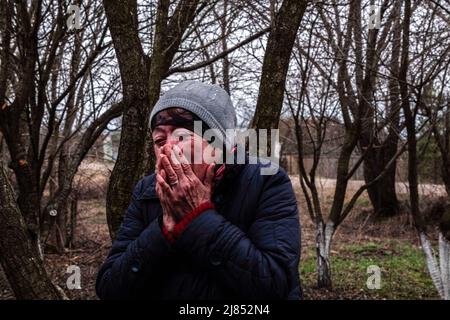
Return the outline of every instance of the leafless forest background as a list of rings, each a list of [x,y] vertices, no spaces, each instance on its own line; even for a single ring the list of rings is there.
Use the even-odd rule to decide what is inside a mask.
[[[239,128],[280,129],[280,163],[288,172],[297,195],[302,227],[302,258],[299,268],[306,299],[450,299],[450,1],[446,0],[210,0],[103,0],[0,0],[0,299],[95,299],[95,276],[110,247],[128,205],[135,182],[152,171],[155,161],[148,121],[153,106],[163,92],[182,80],[193,79],[221,85],[231,96],[238,114]],[[68,288],[68,267],[75,265],[81,269],[81,288]],[[376,265],[381,271],[381,288],[370,289],[368,267]]]

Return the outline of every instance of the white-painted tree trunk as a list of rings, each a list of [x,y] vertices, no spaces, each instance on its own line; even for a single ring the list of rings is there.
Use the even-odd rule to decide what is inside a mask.
[[[439,233],[439,251],[437,257],[432,249],[430,241],[425,233],[422,232],[419,234],[421,242],[426,258],[427,266],[433,282],[441,298],[446,300],[450,300],[450,242],[443,237],[442,233]]]
[[[331,289],[332,285],[331,276],[330,253],[330,248],[331,240],[335,230],[333,222],[329,221],[324,227],[322,221],[316,225],[316,246],[317,260],[318,282],[318,287]]]

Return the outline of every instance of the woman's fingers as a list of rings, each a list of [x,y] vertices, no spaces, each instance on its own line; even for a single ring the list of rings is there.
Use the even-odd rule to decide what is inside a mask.
[[[155,173],[157,173],[161,170],[161,166],[160,168],[161,164],[160,161],[161,157],[159,156],[157,156],[156,160],[155,169]]]
[[[211,164],[210,164],[206,171],[206,173],[204,181],[204,185],[209,188],[212,189],[212,188],[214,177],[215,171],[214,173],[215,164],[213,163]]]
[[[174,147],[170,145],[168,145],[164,147],[163,151],[169,163],[178,179],[180,179],[180,180],[184,178],[184,173],[180,163],[177,157],[175,149],[173,149],[177,146]]]
[[[189,177],[192,178],[195,176],[192,170],[191,165],[181,150],[178,146],[174,146],[173,151],[174,149],[174,153],[177,158],[178,162],[179,162],[184,174]]]
[[[178,183],[179,179],[178,175],[172,166],[167,156],[165,155],[161,155],[161,162],[162,166],[165,171],[166,175],[166,179],[170,186],[174,186]]]
[[[160,189],[161,187],[161,191],[165,193],[169,193],[171,190],[170,186],[168,184],[162,176],[158,173],[156,175],[157,184],[158,182]]]

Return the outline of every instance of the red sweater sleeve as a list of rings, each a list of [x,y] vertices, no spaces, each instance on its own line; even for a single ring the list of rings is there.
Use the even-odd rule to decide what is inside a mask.
[[[206,210],[214,208],[214,204],[210,201],[206,201],[190,212],[183,217],[181,221],[176,224],[172,232],[169,232],[162,223],[162,230],[163,234],[170,243],[174,243],[181,234],[192,220],[194,219]]]

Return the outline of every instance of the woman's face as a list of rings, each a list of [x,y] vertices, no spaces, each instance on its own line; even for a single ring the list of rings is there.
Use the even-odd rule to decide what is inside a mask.
[[[180,127],[176,127],[172,125],[158,125],[152,132],[152,136],[154,144],[154,151],[157,158],[159,158],[164,148],[172,151],[172,147],[176,145],[180,148],[182,152],[190,164],[193,171],[200,180],[203,181],[208,166],[213,160],[217,149],[212,148],[207,141],[200,136],[185,128]]]

